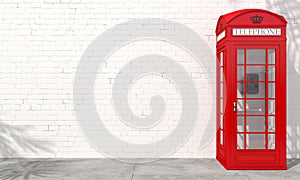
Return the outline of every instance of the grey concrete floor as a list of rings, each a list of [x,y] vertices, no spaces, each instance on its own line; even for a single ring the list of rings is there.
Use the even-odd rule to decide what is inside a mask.
[[[0,159],[0,179],[56,179],[66,179],[75,180],[80,179],[97,180],[101,179],[110,180],[150,180],[154,179],[161,180],[173,180],[208,179],[227,179],[234,180],[253,179],[257,180],[264,179],[271,179],[275,180],[280,179],[287,179],[291,180],[296,179],[300,179],[300,160],[298,159],[289,160],[288,163],[289,169],[285,171],[226,171],[215,159],[163,159],[145,163],[127,163],[116,160],[106,159]]]

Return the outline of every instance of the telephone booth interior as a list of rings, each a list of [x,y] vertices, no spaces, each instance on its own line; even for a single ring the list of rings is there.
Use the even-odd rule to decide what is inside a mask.
[[[217,150],[216,159],[227,169],[262,169],[286,169],[286,26],[287,22],[283,16],[264,10],[256,9],[247,9],[237,11],[221,16],[218,21],[216,29],[216,33],[217,45],[216,49],[217,61],[217,100],[216,104],[217,122],[216,146]]]

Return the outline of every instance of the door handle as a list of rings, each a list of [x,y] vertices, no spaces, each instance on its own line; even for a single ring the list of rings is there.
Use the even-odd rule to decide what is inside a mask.
[[[235,101],[233,104],[233,110],[235,113],[237,109],[237,105]]]

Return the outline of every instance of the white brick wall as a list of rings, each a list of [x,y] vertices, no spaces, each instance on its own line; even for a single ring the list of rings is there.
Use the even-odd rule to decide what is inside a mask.
[[[133,0],[128,1],[116,0],[103,0],[98,2],[90,0],[46,0],[42,1],[26,0],[1,1],[0,12],[0,117],[1,121],[0,127],[1,157],[105,157],[100,153],[96,151],[81,132],[76,119],[73,102],[73,85],[75,72],[83,52],[91,42],[99,35],[110,28],[133,19],[144,18],[158,18],[171,20],[182,24],[190,28],[205,40],[210,49],[215,50],[215,40],[214,31],[217,20],[220,15],[239,9],[248,8],[266,8],[264,0],[191,0],[187,1],[173,0],[155,0],[151,1]],[[132,86],[129,93],[129,103],[132,111],[138,115],[147,115],[151,113],[149,102],[152,95],[159,94],[165,98],[167,111],[161,123],[150,131],[139,131],[125,125],[119,121],[111,102],[111,95],[112,79],[121,67],[135,57],[151,53],[168,56],[184,67],[193,79],[198,92],[200,106],[206,109],[200,109],[199,118],[195,127],[194,133],[184,145],[176,150],[170,157],[197,158],[215,158],[215,140],[211,139],[206,147],[200,148],[200,140],[212,138],[205,136],[204,131],[208,124],[211,130],[215,130],[214,122],[209,124],[207,115],[213,100],[209,89],[210,85],[203,71],[188,53],[176,46],[165,42],[145,40],[134,42],[123,47],[111,55],[105,67],[99,71],[95,84],[95,95],[97,110],[108,130],[117,137],[130,143],[145,144],[153,142],[163,138],[173,130],[180,115],[181,102],[180,93],[173,84],[160,76],[146,76],[136,81]],[[280,5],[272,9],[288,16],[294,22],[293,26],[297,29],[300,17],[296,10],[291,12],[287,9],[280,9]],[[288,102],[292,107],[289,111],[290,118],[299,113],[299,101],[293,100]],[[215,74],[215,61],[204,55],[201,60],[209,65],[208,73]],[[298,148],[300,144],[297,140],[300,129],[297,125],[297,130],[290,130],[290,142],[296,144]],[[295,66],[295,72],[289,71],[293,78],[299,78],[299,63],[293,60],[294,64],[289,64],[291,69]],[[291,156],[300,156],[296,149],[292,149]],[[295,40],[291,48],[297,49],[299,42]],[[290,126],[297,123],[297,119],[290,121]],[[274,7],[268,1],[269,9]],[[294,91],[289,89],[292,96]]]

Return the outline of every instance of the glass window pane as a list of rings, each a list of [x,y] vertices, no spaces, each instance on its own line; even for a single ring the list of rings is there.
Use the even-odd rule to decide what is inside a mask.
[[[223,132],[224,131],[220,130],[220,144],[223,145]]]
[[[268,149],[275,149],[275,134],[269,134],[268,137]]]
[[[226,83],[223,83],[223,92],[224,104],[226,104]]]
[[[219,58],[220,64],[220,66],[223,66],[223,52],[221,52],[220,55],[220,60]]]
[[[223,82],[223,76],[224,74],[222,66],[220,69],[220,82]]]
[[[247,132],[264,132],[265,130],[265,117],[263,116],[247,116],[246,121],[247,126],[246,127]]]
[[[221,113],[220,118],[220,128],[223,129],[223,115]]]
[[[265,114],[265,100],[247,100],[246,103],[246,114]]]
[[[237,56],[238,60],[237,58],[237,63],[240,64],[244,64],[244,49],[238,49]]]
[[[275,81],[275,67],[271,66],[273,67],[268,67],[268,80],[271,81]]]
[[[244,96],[244,84],[246,84],[242,82],[238,82],[237,85],[238,89],[237,90],[237,98],[243,98]]]
[[[265,82],[259,82],[261,83],[255,82],[249,82],[245,83],[247,84],[246,94],[247,98],[265,98],[265,90],[266,92],[265,86]]]
[[[244,117],[242,116],[238,116],[237,127],[237,132],[244,132]]]
[[[246,149],[265,149],[265,135],[263,134],[247,134],[246,137]]]
[[[269,49],[268,52],[268,63],[271,64],[275,64],[275,49]]]
[[[268,110],[269,114],[275,114],[275,100],[270,100],[269,99],[268,104],[269,112]]]
[[[238,114],[243,114],[244,112],[244,100],[238,100],[237,103],[237,110]]]
[[[246,63],[249,64],[265,64],[266,62],[266,53],[265,49],[247,49],[246,52]]]
[[[223,92],[224,86],[223,88],[223,83],[220,83],[220,98],[224,97],[223,96]]]
[[[244,149],[244,134],[237,134],[237,149]]]
[[[244,66],[237,66],[237,80],[244,80]]]
[[[252,81],[255,80],[253,81],[261,80],[259,81],[265,80],[266,68],[265,66],[248,66],[246,67],[247,79],[248,81]]]
[[[269,116],[268,119],[268,132],[275,132],[275,116]]]
[[[220,98],[220,113],[223,113],[224,112],[223,99],[224,98]]]
[[[275,83],[268,83],[268,97],[271,98],[275,98]]]

